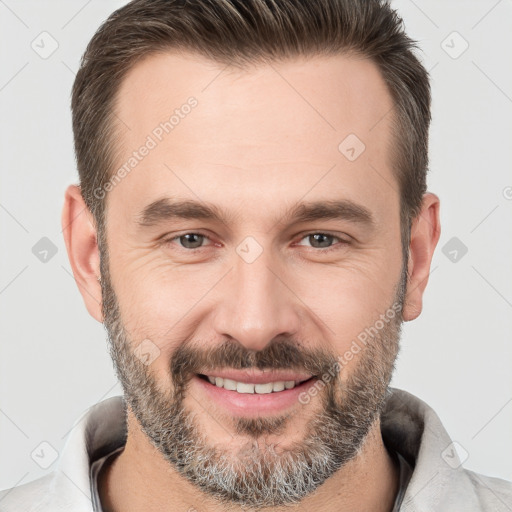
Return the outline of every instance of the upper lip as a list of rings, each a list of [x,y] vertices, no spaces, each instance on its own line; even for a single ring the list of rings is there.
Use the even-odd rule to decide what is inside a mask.
[[[270,370],[266,371],[258,370],[248,370],[221,369],[217,370],[208,370],[201,373],[208,376],[226,378],[239,382],[255,384],[263,384],[272,382],[289,381],[302,382],[310,379],[313,375],[305,373],[286,371],[276,371]]]

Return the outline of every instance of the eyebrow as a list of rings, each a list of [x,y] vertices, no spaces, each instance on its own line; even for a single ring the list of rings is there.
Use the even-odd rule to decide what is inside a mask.
[[[208,220],[229,225],[234,219],[233,215],[227,215],[215,205],[191,200],[174,200],[168,197],[164,197],[149,204],[137,215],[136,221],[139,226],[145,228],[154,226],[164,222],[176,219],[187,219]],[[304,223],[319,220],[344,220],[374,228],[375,220],[371,212],[365,207],[345,198],[344,200],[332,200],[308,202],[299,202],[280,219],[278,223]]]

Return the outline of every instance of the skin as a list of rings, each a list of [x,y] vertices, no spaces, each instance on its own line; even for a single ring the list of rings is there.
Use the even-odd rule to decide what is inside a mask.
[[[184,339],[199,339],[212,346],[229,336],[250,350],[260,351],[275,337],[285,333],[341,356],[360,332],[373,324],[392,302],[402,267],[398,185],[392,171],[391,98],[376,66],[369,61],[347,56],[316,57],[262,65],[239,71],[194,55],[167,53],[148,57],[130,71],[120,87],[116,111],[123,124],[117,126],[119,141],[118,163],[120,167],[163,120],[193,96],[199,103],[107,196],[107,232],[111,277],[129,337],[138,342],[150,338],[161,352],[149,369],[163,391],[171,386],[168,371],[169,358]],[[100,487],[107,510],[188,510],[192,506],[203,512],[220,512],[228,509],[203,495],[172,468],[146,438],[132,412],[128,409],[128,437],[125,449],[102,476]],[[356,510],[391,511],[397,490],[397,470],[385,447],[376,421],[359,455],[325,482],[318,492],[306,498],[293,510]],[[62,220],[67,248],[73,272],[89,313],[102,323],[99,255],[95,224],[76,185],[66,190]],[[408,262],[409,278],[402,318],[413,321],[421,312],[432,256],[440,234],[438,196],[426,193],[420,214],[413,222]],[[137,214],[147,205],[164,195],[212,203],[231,217],[226,224],[207,220],[171,220],[143,230],[137,223]],[[278,222],[297,201],[323,201],[348,199],[370,210],[375,223],[372,229],[346,219],[312,221],[300,224]],[[188,410],[195,411],[203,434],[228,453],[234,453],[247,439],[235,434],[230,418],[193,385],[184,403]],[[269,439],[285,447],[302,440],[306,423],[320,410],[320,396],[314,397],[307,408],[297,403],[295,413],[282,432]],[[326,232],[352,241],[326,253],[310,245],[307,234]],[[194,253],[179,245],[179,239],[165,245],[160,240],[192,232],[206,234],[205,247]],[[352,132],[363,141],[367,149],[354,161],[349,161],[338,149],[339,144]],[[249,265],[235,249],[249,235],[263,248],[261,255]],[[344,367],[347,376],[358,366],[357,356]]]

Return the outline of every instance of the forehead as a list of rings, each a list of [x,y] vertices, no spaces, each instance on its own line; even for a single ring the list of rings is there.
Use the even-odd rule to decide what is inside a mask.
[[[371,202],[377,207],[386,197],[396,200],[398,195],[391,163],[391,113],[393,104],[381,74],[373,62],[354,56],[319,56],[258,65],[244,69],[235,69],[194,54],[167,52],[149,56],[132,68],[121,84],[116,101],[118,159],[116,169],[125,165],[128,175],[109,193],[128,216],[133,209],[166,195],[194,196],[238,208],[260,205],[265,198],[274,205],[279,198],[293,202],[308,194],[316,199],[341,193],[350,199]],[[144,146],[150,147],[143,157],[132,155]]]

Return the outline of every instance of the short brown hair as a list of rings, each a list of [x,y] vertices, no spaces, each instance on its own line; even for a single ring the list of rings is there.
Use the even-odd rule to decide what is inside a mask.
[[[385,0],[135,0],[116,11],[102,24],[87,46],[72,90],[72,116],[76,156],[82,195],[100,231],[104,223],[106,197],[98,197],[95,190],[102,190],[114,171],[116,156],[115,126],[116,122],[115,104],[116,94],[125,75],[139,60],[153,53],[174,49],[196,52],[218,62],[242,67],[246,64],[271,62],[299,56],[332,55],[350,52],[372,60],[381,72],[394,102],[393,119],[394,146],[392,158],[400,192],[402,239],[405,256],[408,250],[411,220],[418,215],[426,188],[426,178],[428,162],[428,132],[430,121],[430,87],[427,72],[413,52],[416,44],[405,33],[402,20]]]

